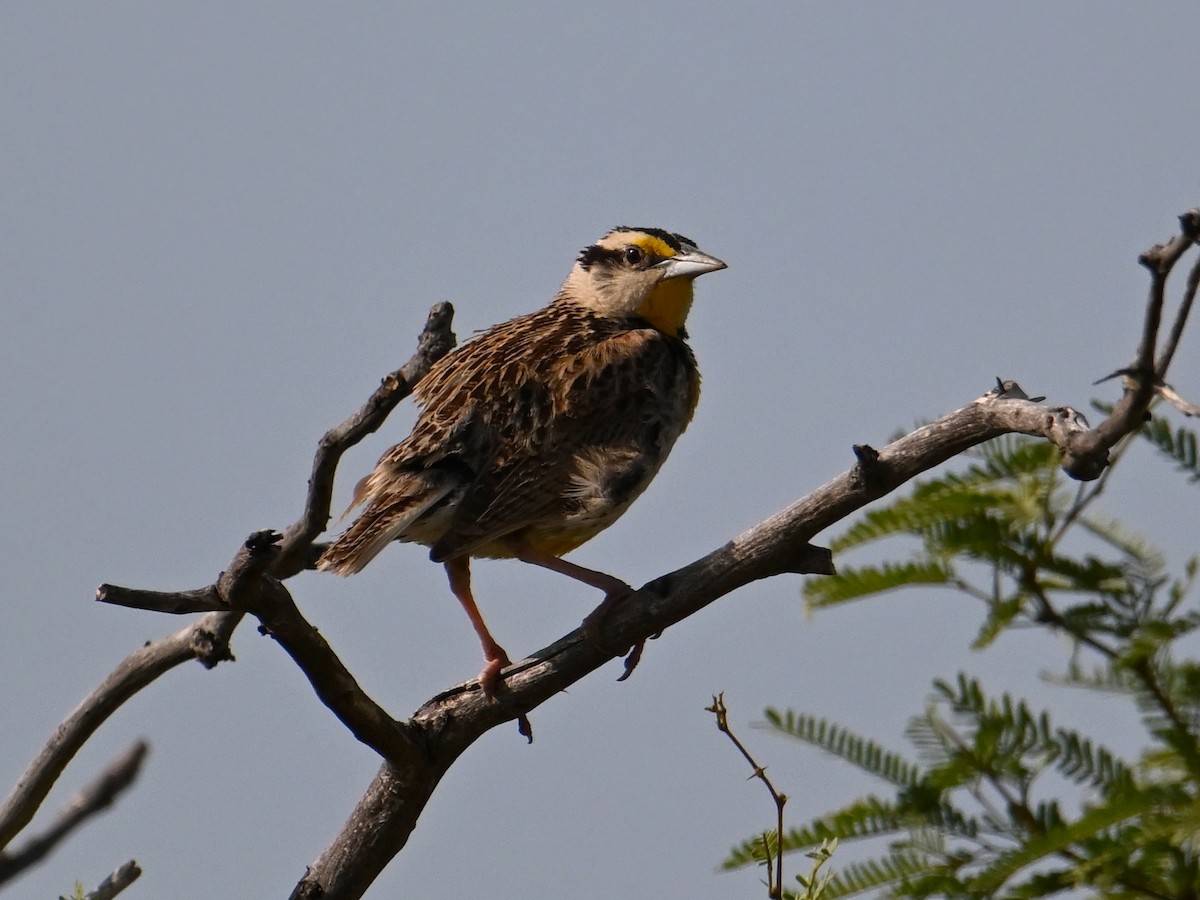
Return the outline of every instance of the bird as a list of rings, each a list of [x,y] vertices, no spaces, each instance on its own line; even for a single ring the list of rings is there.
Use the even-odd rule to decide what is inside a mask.
[[[485,664],[478,680],[486,697],[495,698],[501,670],[512,663],[485,623],[471,589],[471,558],[513,558],[560,573],[603,591],[606,599],[585,621],[585,630],[601,621],[604,612],[634,592],[625,581],[561,558],[615,522],[647,487],[693,416],[700,395],[700,378],[685,326],[697,276],[727,268],[724,262],[700,250],[693,240],[661,228],[618,226],[581,251],[561,287],[548,305],[480,332],[439,360],[413,390],[420,411],[409,435],[382,455],[374,469],[357,484],[349,510],[364,507],[347,529],[322,552],[316,568],[347,576],[359,572],[393,540],[429,546],[431,559],[444,565],[451,591],[464,608],[481,643]]]

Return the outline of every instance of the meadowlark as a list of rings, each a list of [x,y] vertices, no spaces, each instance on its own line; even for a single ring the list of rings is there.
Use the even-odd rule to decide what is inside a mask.
[[[559,292],[545,308],[492,327],[469,340],[436,363],[414,392],[421,411],[410,435],[383,455],[374,470],[356,485],[351,509],[365,503],[365,510],[322,554],[317,567],[347,576],[362,570],[391,540],[412,541],[431,547],[430,558],[445,565],[451,590],[464,608],[482,644],[485,665],[479,677],[484,693],[494,697],[500,671],[511,661],[489,632],[471,591],[470,558],[516,558],[566,575],[604,591],[604,610],[633,592],[625,581],[560,558],[615,522],[648,485],[692,417],[699,395],[699,373],[684,330],[697,276],[727,267],[681,235],[656,228],[617,227],[581,252]]]

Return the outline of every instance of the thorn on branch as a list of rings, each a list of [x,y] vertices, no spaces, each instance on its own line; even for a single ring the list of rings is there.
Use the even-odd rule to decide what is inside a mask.
[[[1132,366],[1120,368],[1094,381],[1093,386],[1101,384],[1117,377],[1121,377],[1130,381],[1145,380],[1151,383],[1160,383],[1160,379],[1156,372],[1150,369]]]

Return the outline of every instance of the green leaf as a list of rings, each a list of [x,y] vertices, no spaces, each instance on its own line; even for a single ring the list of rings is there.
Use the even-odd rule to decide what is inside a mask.
[[[971,646],[972,650],[982,650],[991,644],[999,634],[1003,632],[1024,609],[1024,598],[1018,595],[989,604],[989,611],[987,616]]]
[[[1152,812],[1159,798],[1151,793],[1125,793],[1104,804],[1091,808],[1072,823],[1032,837],[1017,849],[1000,855],[996,860],[972,879],[969,886],[983,896],[994,896],[1002,885],[1022,869],[1039,862],[1049,856],[1060,853],[1086,841],[1105,829]]]
[[[1059,674],[1043,672],[1040,677],[1048,683],[1063,686],[1076,687],[1092,691],[1126,696],[1136,689],[1133,677],[1128,668],[1106,662],[1086,672],[1076,659],[1068,665],[1066,672]]]
[[[1187,474],[1190,482],[1200,481],[1200,457],[1195,432],[1182,426],[1176,430],[1172,430],[1170,423],[1161,416],[1155,415],[1138,433],[1174,461],[1178,468]]]
[[[899,498],[888,505],[870,510],[844,533],[830,542],[831,549],[837,554],[892,535],[904,534],[920,536],[944,522],[978,517],[986,514],[1006,499],[1000,492],[988,491],[983,486],[943,481],[918,483],[911,496]]]
[[[896,851],[881,859],[854,862],[841,866],[826,887],[823,896],[829,900],[857,895],[893,885],[903,880],[929,871],[931,862],[922,854],[909,851]]]
[[[1076,731],[1059,727],[1046,737],[1044,748],[1053,761],[1057,770],[1065,777],[1078,784],[1084,784],[1101,789],[1106,794],[1133,789],[1135,783],[1133,771],[1112,752]]]
[[[916,784],[922,776],[919,766],[869,740],[824,719],[788,710],[782,713],[774,709],[767,709],[764,714],[769,728],[777,733],[815,746],[865,771],[879,779],[900,787],[906,787]]]
[[[1118,551],[1127,559],[1136,563],[1146,573],[1159,573],[1164,569],[1166,564],[1161,552],[1144,538],[1129,529],[1117,520],[1095,513],[1091,513],[1078,519],[1078,524],[1085,530]]]
[[[807,580],[804,586],[804,597],[806,609],[813,610],[867,597],[910,585],[945,585],[954,578],[953,570],[944,564],[932,561],[913,561],[899,564],[886,563],[874,566],[842,567],[838,575]]]
[[[892,804],[873,796],[867,796],[818,818],[801,828],[786,831],[782,845],[784,852],[807,851],[830,839],[851,840],[892,835],[906,828],[906,820],[896,812]],[[761,836],[756,836],[735,848],[721,865],[724,870],[758,864],[765,859]]]

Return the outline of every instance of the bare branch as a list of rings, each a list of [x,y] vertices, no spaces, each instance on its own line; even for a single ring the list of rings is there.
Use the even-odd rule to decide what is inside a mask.
[[[68,802],[53,825],[43,833],[28,840],[23,847],[11,854],[0,854],[0,884],[10,880],[27,868],[41,861],[63,840],[90,818],[110,806],[135,780],[149,748],[147,742],[139,740],[111,762],[92,783],[86,786]]]
[[[376,750],[382,757],[398,764],[412,764],[420,754],[413,730],[406,724],[398,722],[365,693],[319,632],[302,615],[282,583],[265,573],[277,551],[274,543],[281,537],[271,532],[259,532],[246,541],[244,555],[263,559],[257,579],[247,574],[251,567],[247,565],[237,577],[239,584],[236,594],[230,594],[232,602],[255,615],[262,623],[262,630],[274,638],[289,654],[308,678],[319,698],[359,740]]]
[[[1093,480],[1099,476],[1107,464],[1108,451],[1125,435],[1137,430],[1144,422],[1157,389],[1165,380],[1167,366],[1171,361],[1191,307],[1192,283],[1200,274],[1194,272],[1189,284],[1190,295],[1185,298],[1156,368],[1155,357],[1167,279],[1176,263],[1200,236],[1200,209],[1193,209],[1180,216],[1181,233],[1165,244],[1157,245],[1141,255],[1138,261],[1152,272],[1152,282],[1144,319],[1142,335],[1133,365],[1116,373],[1125,376],[1125,391],[1107,418],[1096,429],[1076,435],[1065,448],[1063,470],[1079,480]]]
[[[167,637],[145,644],[126,657],[79,705],[57,728],[51,738],[26,769],[0,809],[0,847],[6,846],[19,831],[26,826],[67,764],[101,724],[127,700],[166,671],[186,661],[198,659],[209,667],[224,659],[232,659],[228,651],[228,639],[240,618],[240,614],[212,613]]]
[[[109,602],[146,598],[165,598],[163,602],[149,608],[171,613],[179,604],[174,597],[209,597],[223,609],[252,613],[262,623],[261,630],[274,638],[289,654],[309,679],[318,697],[359,740],[376,750],[384,759],[408,763],[418,751],[409,727],[397,721],[366,694],[321,635],[302,615],[282,582],[270,574],[281,552],[279,546],[283,538],[275,532],[261,531],[253,534],[246,540],[228,569],[213,584],[201,589],[173,594],[140,591],[108,585],[103,585],[97,599]]]
[[[342,831],[295,888],[294,897],[354,898],[360,896],[403,845],[436,785],[458,756],[488,729],[528,713],[613,657],[578,629],[501,673],[502,687],[497,700],[486,699],[474,681],[434,696],[407,722],[397,722],[364,693],[312,625],[302,617],[281,582],[314,562],[314,541],[328,523],[334,473],[342,451],[376,428],[431,362],[452,346],[449,305],[432,310],[418,352],[408,366],[390,375],[364,408],[320,440],[303,515],[281,537],[269,531],[252,535],[226,572],[209,588],[171,595],[104,586],[100,599],[168,611],[219,608],[236,625],[238,611],[252,612],[305,672],[319,697],[359,739],[376,749],[386,761]],[[604,621],[604,646],[635,647],[723,596],[755,580],[785,573],[833,571],[829,552],[809,543],[817,533],[966,449],[1010,431],[1044,437],[1063,450],[1063,469],[1080,480],[1095,480],[1109,464],[1109,449],[1140,426],[1176,349],[1200,278],[1200,267],[1193,271],[1185,300],[1155,365],[1167,276],[1200,232],[1200,210],[1181,216],[1182,234],[1140,257],[1154,277],[1134,365],[1123,371],[1126,392],[1107,418],[1094,430],[1070,407],[1049,408],[1026,396],[1014,382],[1003,382],[976,401],[878,450],[865,445],[854,447],[856,463],[842,475],[700,559],[641,587],[634,602],[619,603]]]
[[[1180,216],[1180,233],[1165,244],[1156,245],[1139,256],[1139,262],[1151,271],[1152,279],[1150,293],[1147,304],[1142,336],[1135,359],[1134,370],[1150,373],[1155,371],[1155,354],[1167,280],[1176,263],[1195,241],[1200,231],[1200,209],[1193,209]],[[1160,371],[1156,373],[1161,377],[1164,373]]]
[[[376,430],[434,364],[454,346],[456,338],[451,329],[453,306],[445,302],[432,306],[413,357],[385,379],[361,408],[321,438],[315,455],[304,512],[280,537],[269,531],[252,535],[216,583],[200,589],[180,592],[148,591],[106,584],[97,590],[97,601],[171,613],[244,610],[253,607],[264,624],[309,675],[317,694],[356,736],[387,758],[406,759],[413,750],[400,725],[367,697],[316,630],[303,619],[280,581],[310,566],[315,559],[314,540],[328,525],[335,469],[345,451]]]
[[[845,473],[699,560],[644,585],[634,597],[616,606],[605,621],[603,644],[627,648],[649,638],[738,588],[758,579],[789,572],[830,570],[829,554],[808,543],[818,532],[969,447],[1011,431],[1045,437],[1061,447],[1086,428],[1080,416],[1069,408],[1048,409],[1021,396],[1012,382],[1002,384],[973,403],[880,449],[856,447],[857,463]],[[413,765],[385,763],[340,833],[297,885],[291,897],[359,898],[386,864],[403,847],[434,787],[456,758],[486,730],[525,714],[612,658],[587,640],[581,627],[500,673],[503,687],[496,700],[486,700],[476,682],[469,682],[433,697],[407,723],[419,732],[424,753]]]
[[[228,611],[228,606],[217,592],[213,584],[200,589],[177,592],[167,592],[123,587],[109,584],[102,584],[97,588],[96,601],[129,608],[173,614],[189,614],[203,612]]]
[[[280,555],[272,572],[278,579],[285,579],[312,565],[316,558],[310,551],[315,539],[326,530],[331,514],[332,493],[336,468],[344,452],[378,429],[398,403],[408,395],[433,364],[455,346],[456,338],[451,328],[454,311],[451,303],[443,302],[432,306],[418,341],[418,349],[406,364],[383,379],[380,386],[359,410],[321,438],[314,460],[305,507],[300,519],[284,531]]]
[[[474,681],[434,697],[407,723],[397,723],[362,691],[318,633],[301,615],[280,583],[267,573],[273,570],[274,535],[256,534],[211,591],[235,607],[255,613],[306,674],[318,695],[359,739],[376,749],[387,761],[343,832],[296,889],[298,898],[317,885],[325,896],[358,896],[406,841],[428,796],[456,757],[488,729],[523,715],[612,658],[575,631],[503,673],[505,688],[497,701],[485,700]],[[1039,435],[1063,447],[1086,428],[1078,414],[1068,408],[1048,409],[1028,399],[1014,382],[1001,382],[979,400],[877,451],[864,445],[854,448],[858,462],[842,476],[700,560],[641,588],[637,601],[620,604],[608,618],[604,643],[616,647],[634,646],[752,580],[790,572],[831,572],[829,553],[808,543],[815,534],[917,475],[977,444],[1010,431]]]
[[[89,892],[84,900],[111,900],[121,893],[142,875],[142,871],[135,861],[131,860],[122,865],[102,881],[95,891]]]
[[[230,596],[236,598],[242,582],[237,579],[238,566],[232,564],[224,580],[197,591],[167,593],[100,585],[96,600],[113,604],[172,613],[203,612],[209,613],[178,632],[135,650],[71,713],[27,768],[0,809],[0,848],[6,847],[29,822],[68,763],[104,721],[138,691],[175,666],[195,658],[208,668],[233,657],[229,650],[229,639],[244,615],[230,608]],[[315,456],[304,513],[300,519],[286,530],[280,551],[272,556],[271,573],[281,579],[309,567],[318,554],[313,542],[328,522],[334,472],[343,453],[376,429],[436,361],[453,347],[456,339],[451,329],[453,308],[448,302],[433,305],[418,341],[418,349],[406,364],[390,375],[359,410],[321,439]],[[264,574],[255,568],[252,580],[261,583]]]
[[[1181,304],[1166,343],[1159,354],[1155,367],[1156,374],[1163,378],[1171,363],[1195,298],[1200,279],[1200,260],[1197,260],[1190,271]],[[1180,219],[1185,222],[1185,228],[1192,228],[1192,241],[1196,241],[1196,231],[1200,226],[1200,210],[1194,210]]]
[[[239,549],[229,567],[219,574],[217,581],[202,588],[177,592],[160,592],[103,584],[97,589],[96,600],[105,603],[173,614],[201,611],[245,611],[255,592],[262,589],[261,580],[273,571],[281,552],[279,545],[283,538],[274,531],[265,530],[250,535]]]

